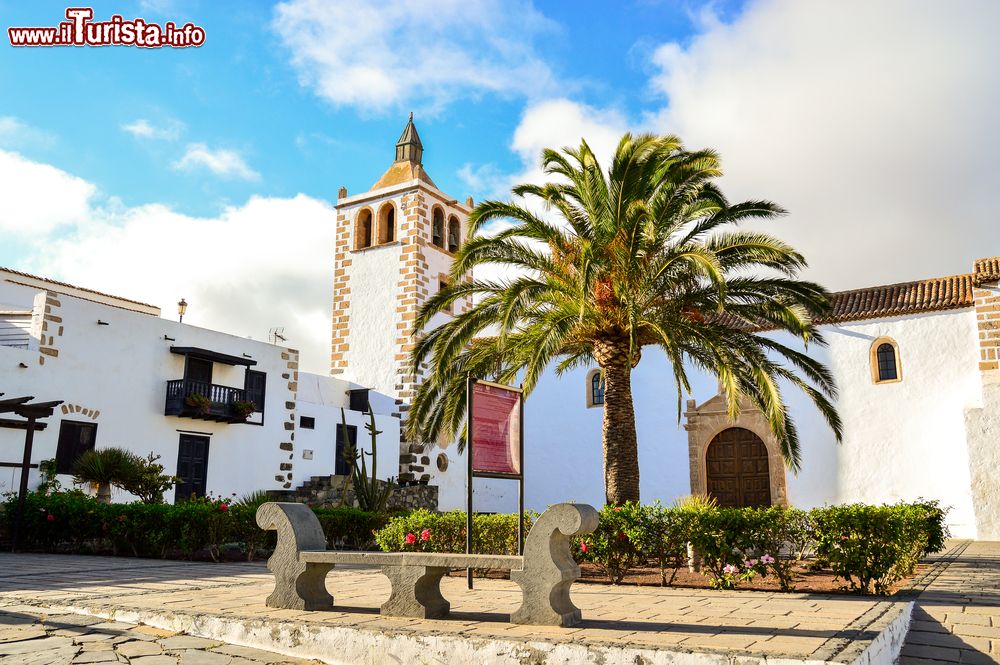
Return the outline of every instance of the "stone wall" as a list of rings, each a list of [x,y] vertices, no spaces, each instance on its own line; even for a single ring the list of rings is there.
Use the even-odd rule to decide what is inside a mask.
[[[297,489],[293,491],[270,493],[278,500],[304,503],[316,507],[335,507],[340,505],[343,486],[348,476],[333,475],[333,476],[313,477]],[[390,498],[387,506],[388,510],[405,509],[410,510],[422,508],[433,511],[438,510],[438,487],[433,485],[418,484],[402,487],[397,487]],[[347,489],[346,505],[358,507],[353,483]],[[385,484],[382,480],[376,480],[380,487]]]

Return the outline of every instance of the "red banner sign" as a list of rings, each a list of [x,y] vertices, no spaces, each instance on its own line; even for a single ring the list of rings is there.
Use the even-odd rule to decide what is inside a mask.
[[[477,382],[472,384],[472,464],[474,473],[494,473],[520,475],[521,471],[520,446],[521,428],[521,391],[485,383]]]

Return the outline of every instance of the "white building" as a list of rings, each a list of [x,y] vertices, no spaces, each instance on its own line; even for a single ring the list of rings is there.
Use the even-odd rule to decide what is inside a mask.
[[[87,448],[125,447],[141,455],[156,454],[167,471],[182,478],[176,498],[191,495],[240,496],[258,490],[291,489],[303,478],[333,473],[342,446],[341,407],[349,424],[348,436],[356,435],[363,450],[370,449],[361,403],[370,401],[389,454],[380,478],[395,475],[395,443],[399,437],[399,420],[388,415],[395,402],[337,378],[299,373],[297,351],[164,319],[157,307],[10,270],[0,268],[0,390],[7,398],[33,395],[38,401],[63,400],[62,404],[34,439],[32,463],[55,458],[63,485],[70,485],[73,461]],[[17,490],[25,432],[0,428],[0,492]],[[232,407],[236,400],[254,401],[257,411],[242,419]],[[201,409],[187,399],[196,394],[209,398]],[[37,483],[37,470],[33,470],[29,482]],[[173,490],[165,498],[171,502],[175,497]]]
[[[422,146],[411,118],[396,146],[396,160],[368,192],[349,196],[343,188],[338,192],[332,314],[331,378],[299,373],[296,351],[165,320],[155,307],[9,271],[0,271],[0,307],[8,330],[0,330],[0,392],[66,401],[60,420],[38,436],[35,459],[68,459],[84,445],[126,445],[143,454],[153,451],[192,488],[224,495],[262,489],[293,489],[311,476],[329,476],[337,470],[337,432],[342,407],[365,446],[363,405],[370,401],[384,442],[380,476],[397,475],[404,482],[438,485],[441,509],[464,507],[467,465],[454,442],[414,443],[400,439],[400,425],[419,380],[409,366],[412,327],[420,305],[447,281],[453,255],[464,239],[471,198],[462,203],[439,190],[422,166]],[[633,375],[643,501],[669,501],[691,493],[710,493],[723,504],[816,506],[828,503],[936,499],[951,509],[948,519],[956,537],[1000,538],[1000,368],[1000,258],[979,260],[970,273],[834,294],[834,311],[821,328],[830,346],[811,350],[834,371],[845,435],[840,445],[807,398],[790,388],[785,394],[801,433],[803,465],[799,474],[789,473],[760,414],[746,407],[737,422],[729,422],[713,377],[696,375],[681,423],[665,358],[648,348]],[[525,406],[525,490],[527,506],[538,511],[557,501],[603,502],[600,377],[594,368],[543,377]],[[476,479],[476,509],[514,511],[517,487],[510,481]],[[200,418],[170,391],[200,390],[211,384],[214,419]],[[1,463],[19,460],[20,433],[0,430]],[[247,423],[233,417],[229,407],[235,395],[264,405]],[[389,461],[399,441],[399,467]],[[471,305],[457,302],[456,314]]]
[[[812,351],[831,367],[840,390],[838,406],[845,428],[841,445],[806,397],[789,388],[787,393],[802,439],[803,465],[798,475],[788,472],[761,415],[747,406],[737,423],[729,422],[714,377],[695,377],[682,423],[676,418],[676,395],[663,356],[649,348],[632,376],[638,430],[642,500],[670,500],[692,493],[710,493],[726,505],[790,504],[806,508],[834,502],[936,499],[950,508],[949,521],[956,536],[1000,537],[1000,484],[992,479],[997,469],[1000,408],[1000,310],[998,259],[978,261],[971,273],[835,294],[832,316],[821,326],[830,346]],[[438,190],[421,165],[422,146],[411,119],[397,145],[396,161],[368,192],[350,197],[340,191],[334,281],[332,373],[394,397],[403,418],[418,380],[406,365],[413,341],[408,334],[420,304],[446,280],[453,252],[461,244],[471,200],[464,205]],[[574,500],[597,504],[603,502],[600,378],[595,368],[557,377],[550,371],[525,403],[526,504],[539,511],[554,502]],[[466,464],[453,443],[439,442],[426,454],[430,467],[401,465],[404,478],[425,474],[440,488],[441,508],[461,508],[465,500]],[[516,510],[516,486],[510,481],[476,479],[475,502],[480,510]]]

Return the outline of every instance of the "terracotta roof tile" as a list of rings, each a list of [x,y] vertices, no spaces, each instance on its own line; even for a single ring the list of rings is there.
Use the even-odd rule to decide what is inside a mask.
[[[818,322],[824,324],[903,315],[913,313],[946,310],[973,306],[974,274],[965,274],[833,293],[831,315],[822,318]]]
[[[1000,281],[1000,257],[993,257],[980,259],[975,262],[975,280],[977,285],[988,282],[993,282]]]

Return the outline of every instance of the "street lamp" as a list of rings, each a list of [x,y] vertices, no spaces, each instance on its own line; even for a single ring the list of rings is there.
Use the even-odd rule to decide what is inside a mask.
[[[183,317],[186,312],[188,303],[183,297],[177,304],[178,306],[179,322],[183,322]]]

